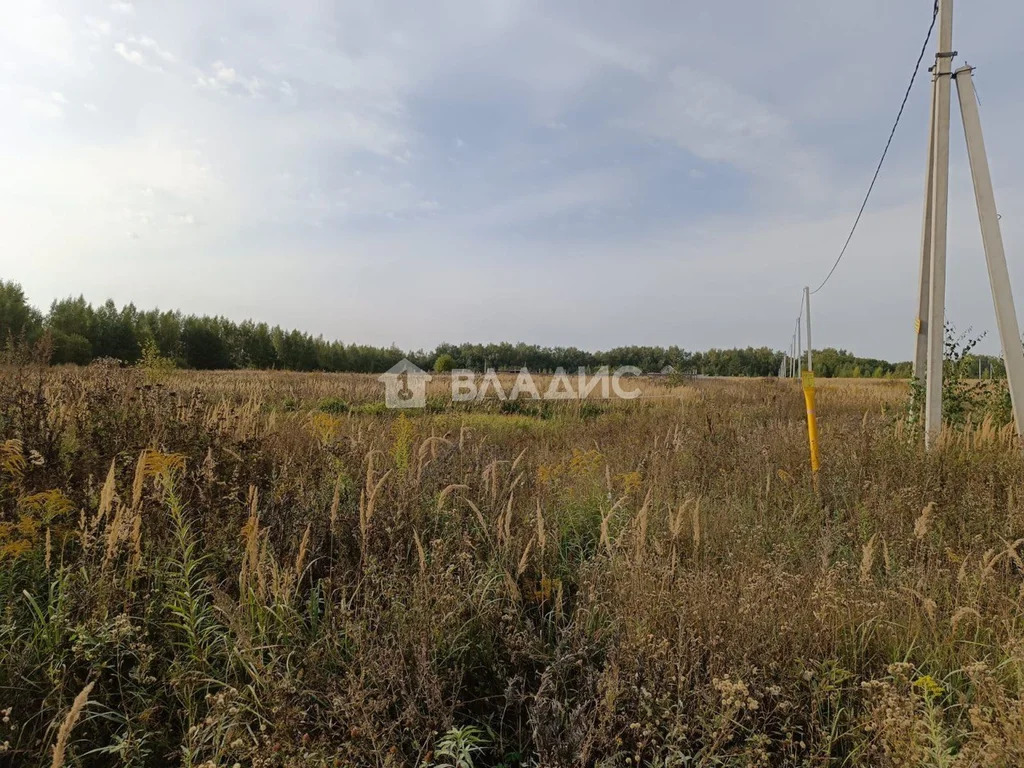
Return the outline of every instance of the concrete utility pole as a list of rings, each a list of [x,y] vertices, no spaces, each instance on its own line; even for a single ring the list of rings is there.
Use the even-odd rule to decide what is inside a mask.
[[[1024,355],[1006,261],[983,136],[973,78],[973,69],[965,66],[957,70],[955,75],[978,211],[989,278],[1007,373],[1008,384],[1017,432],[1021,436],[1021,410],[1024,406]]]
[[[963,122],[987,266],[1017,431],[1020,438],[1024,404],[1024,353],[1009,278],[973,81],[973,68],[963,67],[952,73],[952,28],[953,0],[937,0],[938,41],[932,83],[932,99],[922,239],[918,313],[916,324],[914,375],[917,380],[924,379],[925,399],[925,446],[931,449],[942,428],[942,398],[946,261],[951,80],[956,78],[960,109]]]
[[[807,370],[813,373],[812,345],[811,324],[810,292],[809,287],[805,287],[804,292],[806,317],[807,349]]]
[[[800,378],[802,367],[802,348],[801,331],[800,318],[798,317],[796,321],[796,358],[797,362],[796,369],[796,377]]]
[[[929,304],[925,322],[927,339],[925,386],[925,447],[932,447],[942,427],[942,388],[944,337],[944,318],[948,192],[951,60],[955,54],[952,49],[953,0],[938,0],[938,39],[935,63],[933,70],[933,107],[934,113],[931,179],[930,212],[925,215],[927,220],[930,216],[929,271]]]
[[[923,384],[927,368],[928,337],[927,333],[930,308],[931,239],[934,171],[935,160],[936,104],[936,81],[933,76],[928,142],[928,151],[925,187],[925,200],[921,243],[918,310],[915,325],[916,336],[913,375],[915,379]],[[920,408],[919,402],[914,408]]]

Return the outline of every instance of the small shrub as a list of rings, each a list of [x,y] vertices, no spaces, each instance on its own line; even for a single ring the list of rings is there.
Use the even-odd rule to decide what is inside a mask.
[[[351,410],[352,413],[372,416],[377,416],[385,414],[390,411],[384,402],[372,402],[354,406]]]
[[[473,726],[468,726],[460,728],[450,728],[438,742],[435,752],[435,757],[440,759],[433,763],[433,768],[475,768],[474,757],[482,753],[487,742],[486,736],[480,728]]]
[[[446,373],[452,371],[455,366],[454,358],[449,354],[443,353],[435,360],[433,368],[436,373]]]
[[[144,346],[141,358],[137,365],[143,370],[148,381],[152,383],[160,382],[167,378],[177,367],[173,359],[161,356],[156,343],[150,340]]]
[[[970,375],[974,372],[969,369],[968,356],[975,346],[984,338],[984,334],[970,337],[971,329],[957,335],[955,328],[948,322],[945,327],[943,388],[942,397],[943,420],[952,424],[963,424],[969,417],[982,415],[988,403],[986,382],[970,380]]]
[[[338,397],[330,396],[321,399],[316,407],[319,411],[335,415],[347,413],[350,409],[349,404],[344,400]]]

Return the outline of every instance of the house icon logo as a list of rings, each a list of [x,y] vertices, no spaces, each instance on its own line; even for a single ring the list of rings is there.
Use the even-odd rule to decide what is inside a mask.
[[[385,385],[385,403],[388,408],[424,408],[426,403],[426,385],[433,377],[408,360],[404,358],[377,379]]]

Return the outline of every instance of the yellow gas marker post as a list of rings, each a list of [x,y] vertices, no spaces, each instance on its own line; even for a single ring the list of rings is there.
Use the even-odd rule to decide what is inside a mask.
[[[814,476],[815,484],[817,480],[817,474],[820,468],[818,441],[818,434],[815,411],[815,399],[814,376],[812,372],[806,370],[802,375],[802,385],[806,407],[811,465]]]

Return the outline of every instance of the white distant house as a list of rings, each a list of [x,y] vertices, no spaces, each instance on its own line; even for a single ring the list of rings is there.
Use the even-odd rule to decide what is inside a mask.
[[[671,365],[667,365],[660,371],[661,375],[666,375],[664,376],[672,375],[676,373],[676,369]]]
[[[426,403],[426,385],[433,377],[407,359],[403,358],[390,369],[378,377],[378,381],[382,382],[385,386],[385,403],[388,408],[424,408]]]

